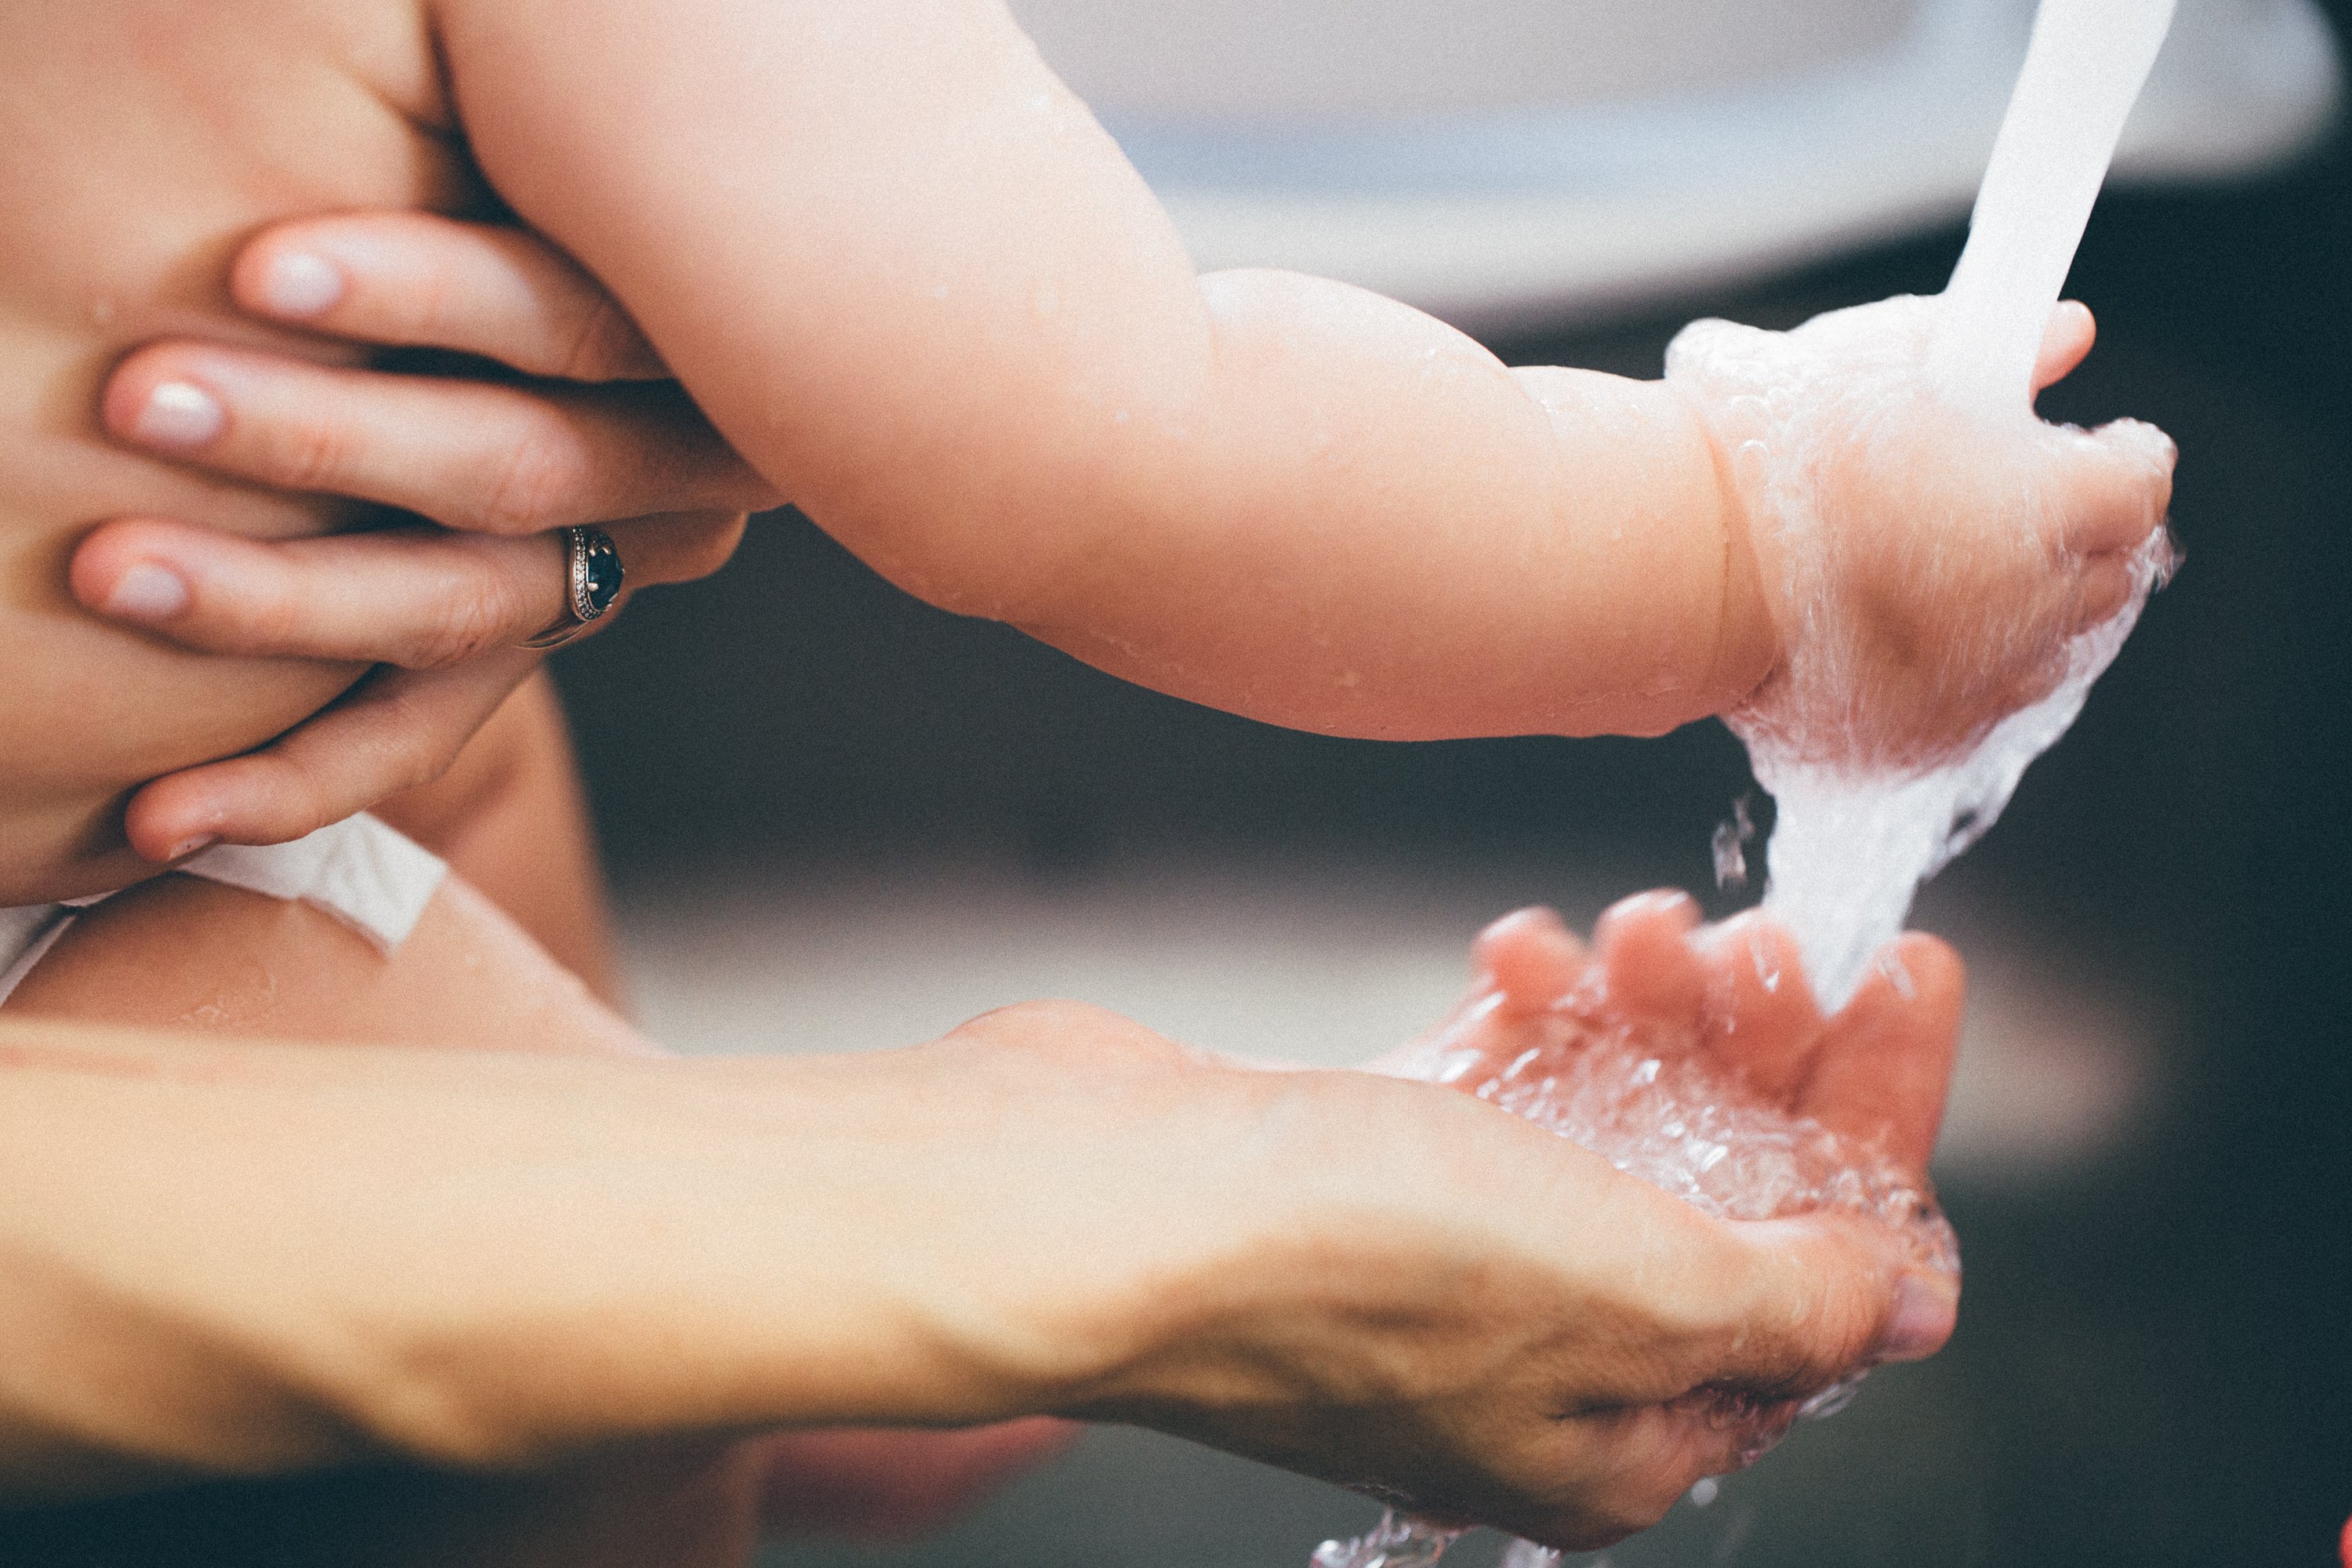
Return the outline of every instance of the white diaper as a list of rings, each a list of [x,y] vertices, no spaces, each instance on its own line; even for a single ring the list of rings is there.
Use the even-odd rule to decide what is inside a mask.
[[[446,863],[371,816],[360,815],[288,844],[267,847],[215,846],[175,868],[184,874],[290,901],[303,901],[339,919],[387,954],[406,940],[446,874]],[[115,895],[109,893],[58,903],[0,909],[0,1005],[74,923],[81,910]]]

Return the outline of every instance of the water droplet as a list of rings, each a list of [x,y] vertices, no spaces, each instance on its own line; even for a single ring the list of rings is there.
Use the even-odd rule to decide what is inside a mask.
[[[1745,888],[1748,875],[1745,849],[1755,832],[1749,808],[1749,797],[1744,795],[1734,803],[1732,816],[1716,827],[1712,843],[1714,869],[1717,888]]]

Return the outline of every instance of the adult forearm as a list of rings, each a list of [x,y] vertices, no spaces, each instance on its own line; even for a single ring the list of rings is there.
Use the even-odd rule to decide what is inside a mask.
[[[970,1301],[953,1321],[889,1243],[906,1229],[889,1152],[912,1113],[858,1062],[614,1062],[202,1043],[17,1028],[0,1032],[0,1493],[20,1500],[141,1485],[164,1475],[267,1473],[381,1454],[465,1466],[520,1464],[633,1436],[802,1423],[976,1420],[1025,1411],[1042,1401],[991,1347],[1008,1337]]]

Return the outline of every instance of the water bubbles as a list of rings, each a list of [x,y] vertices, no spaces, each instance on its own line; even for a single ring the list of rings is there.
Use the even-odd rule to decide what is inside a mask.
[[[1389,1510],[1372,1531],[1351,1542],[1326,1541],[1312,1555],[1309,1568],[1433,1568],[1462,1532],[1430,1525]]]
[[[1832,1210],[1860,1215],[1901,1237],[1916,1262],[1956,1277],[1960,1264],[1957,1238],[1923,1183],[1871,1149],[1852,1144],[1815,1121],[1751,1099],[1708,1070],[1697,1023],[1628,1022],[1600,988],[1581,988],[1527,1025],[1538,1041],[1499,1062],[1486,1053],[1501,993],[1490,993],[1464,1006],[1411,1060],[1411,1076],[1452,1085],[1602,1154],[1617,1167],[1719,1218],[1758,1220]],[[1797,1419],[1825,1417],[1845,1407],[1862,1380],[1857,1373],[1805,1399],[1764,1399],[1738,1390],[1698,1389],[1676,1405],[1734,1437],[1734,1456],[1742,1466],[1766,1454]],[[1458,1534],[1390,1511],[1373,1532],[1353,1541],[1325,1542],[1312,1568],[1430,1568]],[[1558,1568],[1559,1554],[1520,1542],[1502,1560],[1507,1568]],[[1691,1493],[1701,1506],[1715,1495],[1709,1481]]]

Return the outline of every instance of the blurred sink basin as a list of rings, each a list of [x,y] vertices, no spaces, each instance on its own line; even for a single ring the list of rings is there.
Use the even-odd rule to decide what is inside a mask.
[[[1044,54],[1087,100],[1162,196],[1202,267],[1277,266],[1337,277],[1399,296],[1470,327],[1495,330],[1553,323],[1727,281],[1949,221],[1966,212],[2025,45],[2031,0],[1013,0]],[[2230,178],[2293,156],[2326,127],[2339,90],[2335,41],[2311,0],[2181,0],[2174,33],[2125,140],[2118,179]]]

